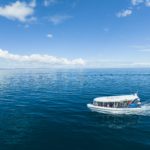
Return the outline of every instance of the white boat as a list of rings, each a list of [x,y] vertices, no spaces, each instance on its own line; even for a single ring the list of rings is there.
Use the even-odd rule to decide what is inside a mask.
[[[131,112],[135,113],[136,112],[139,110],[141,110],[141,104],[140,99],[137,94],[137,93],[135,94],[127,95],[115,96],[99,97],[98,97],[94,99],[92,104],[87,104],[87,107],[92,111],[94,111],[102,113],[106,113],[109,114],[107,113],[113,114],[111,113],[118,114],[131,114]]]

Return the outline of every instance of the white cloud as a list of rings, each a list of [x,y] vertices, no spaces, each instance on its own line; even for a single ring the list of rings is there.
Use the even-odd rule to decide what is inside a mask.
[[[3,7],[0,7],[0,16],[6,17],[7,19],[14,20],[18,20],[22,22],[31,21],[34,13],[34,9],[36,6],[36,0],[33,0],[29,3],[18,1],[15,2],[10,4],[11,5],[7,5]]]
[[[144,3],[146,7],[150,7],[150,0],[131,0],[132,5],[135,6],[143,3],[143,5]]]
[[[141,4],[142,4],[147,7],[150,7],[150,0],[132,0],[130,1],[132,6],[132,7],[129,8],[131,9],[127,9],[122,11],[118,13],[117,12],[117,17],[123,17],[130,16],[132,14],[135,7],[140,5]]]
[[[55,16],[51,16],[49,19],[49,21],[56,25],[59,24],[60,24],[69,19],[73,17],[72,16],[66,15],[53,15]]]
[[[85,65],[85,61],[81,58],[77,58],[77,59],[70,60],[66,58],[61,58],[49,55],[34,54],[28,55],[21,55],[9,53],[8,51],[0,49],[0,58],[1,58],[12,61],[16,62],[20,62],[35,63],[42,64],[57,65]]]
[[[53,38],[53,34],[50,33],[48,34],[47,35],[48,38]]]
[[[132,5],[137,5],[144,2],[144,0],[131,0]]]
[[[120,12],[117,13],[117,17],[120,17],[118,18],[122,17],[126,17],[131,15],[132,14],[132,10],[128,9],[127,9],[125,10],[124,10]]]
[[[50,5],[54,5],[54,4],[58,3],[58,0],[44,0],[44,6],[46,6],[46,7]]]

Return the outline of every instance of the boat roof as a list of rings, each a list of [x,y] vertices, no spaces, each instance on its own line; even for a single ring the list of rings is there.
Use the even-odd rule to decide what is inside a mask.
[[[138,98],[139,98],[137,94],[132,94],[130,95],[113,96],[109,96],[103,97],[98,97],[93,100],[96,102],[121,102],[128,101],[132,101]]]

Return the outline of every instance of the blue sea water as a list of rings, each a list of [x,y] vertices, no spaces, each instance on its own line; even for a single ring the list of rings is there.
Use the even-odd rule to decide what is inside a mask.
[[[122,150],[130,149],[143,150],[150,150],[150,73],[150,69],[67,69],[5,69],[1,69],[0,72],[0,150],[109,150],[113,149]],[[141,100],[147,108],[145,112],[140,114],[120,115],[109,115],[92,112],[86,108],[86,104],[92,102],[93,98],[100,96],[104,96],[126,94],[130,94],[135,92],[138,91]]]

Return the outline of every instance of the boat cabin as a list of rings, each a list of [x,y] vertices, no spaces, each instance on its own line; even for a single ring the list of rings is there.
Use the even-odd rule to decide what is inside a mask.
[[[116,96],[100,97],[94,99],[93,104],[95,106],[103,107],[118,108],[135,108],[140,107],[140,104],[141,106],[140,100],[137,94],[132,94],[134,95],[130,95]]]

